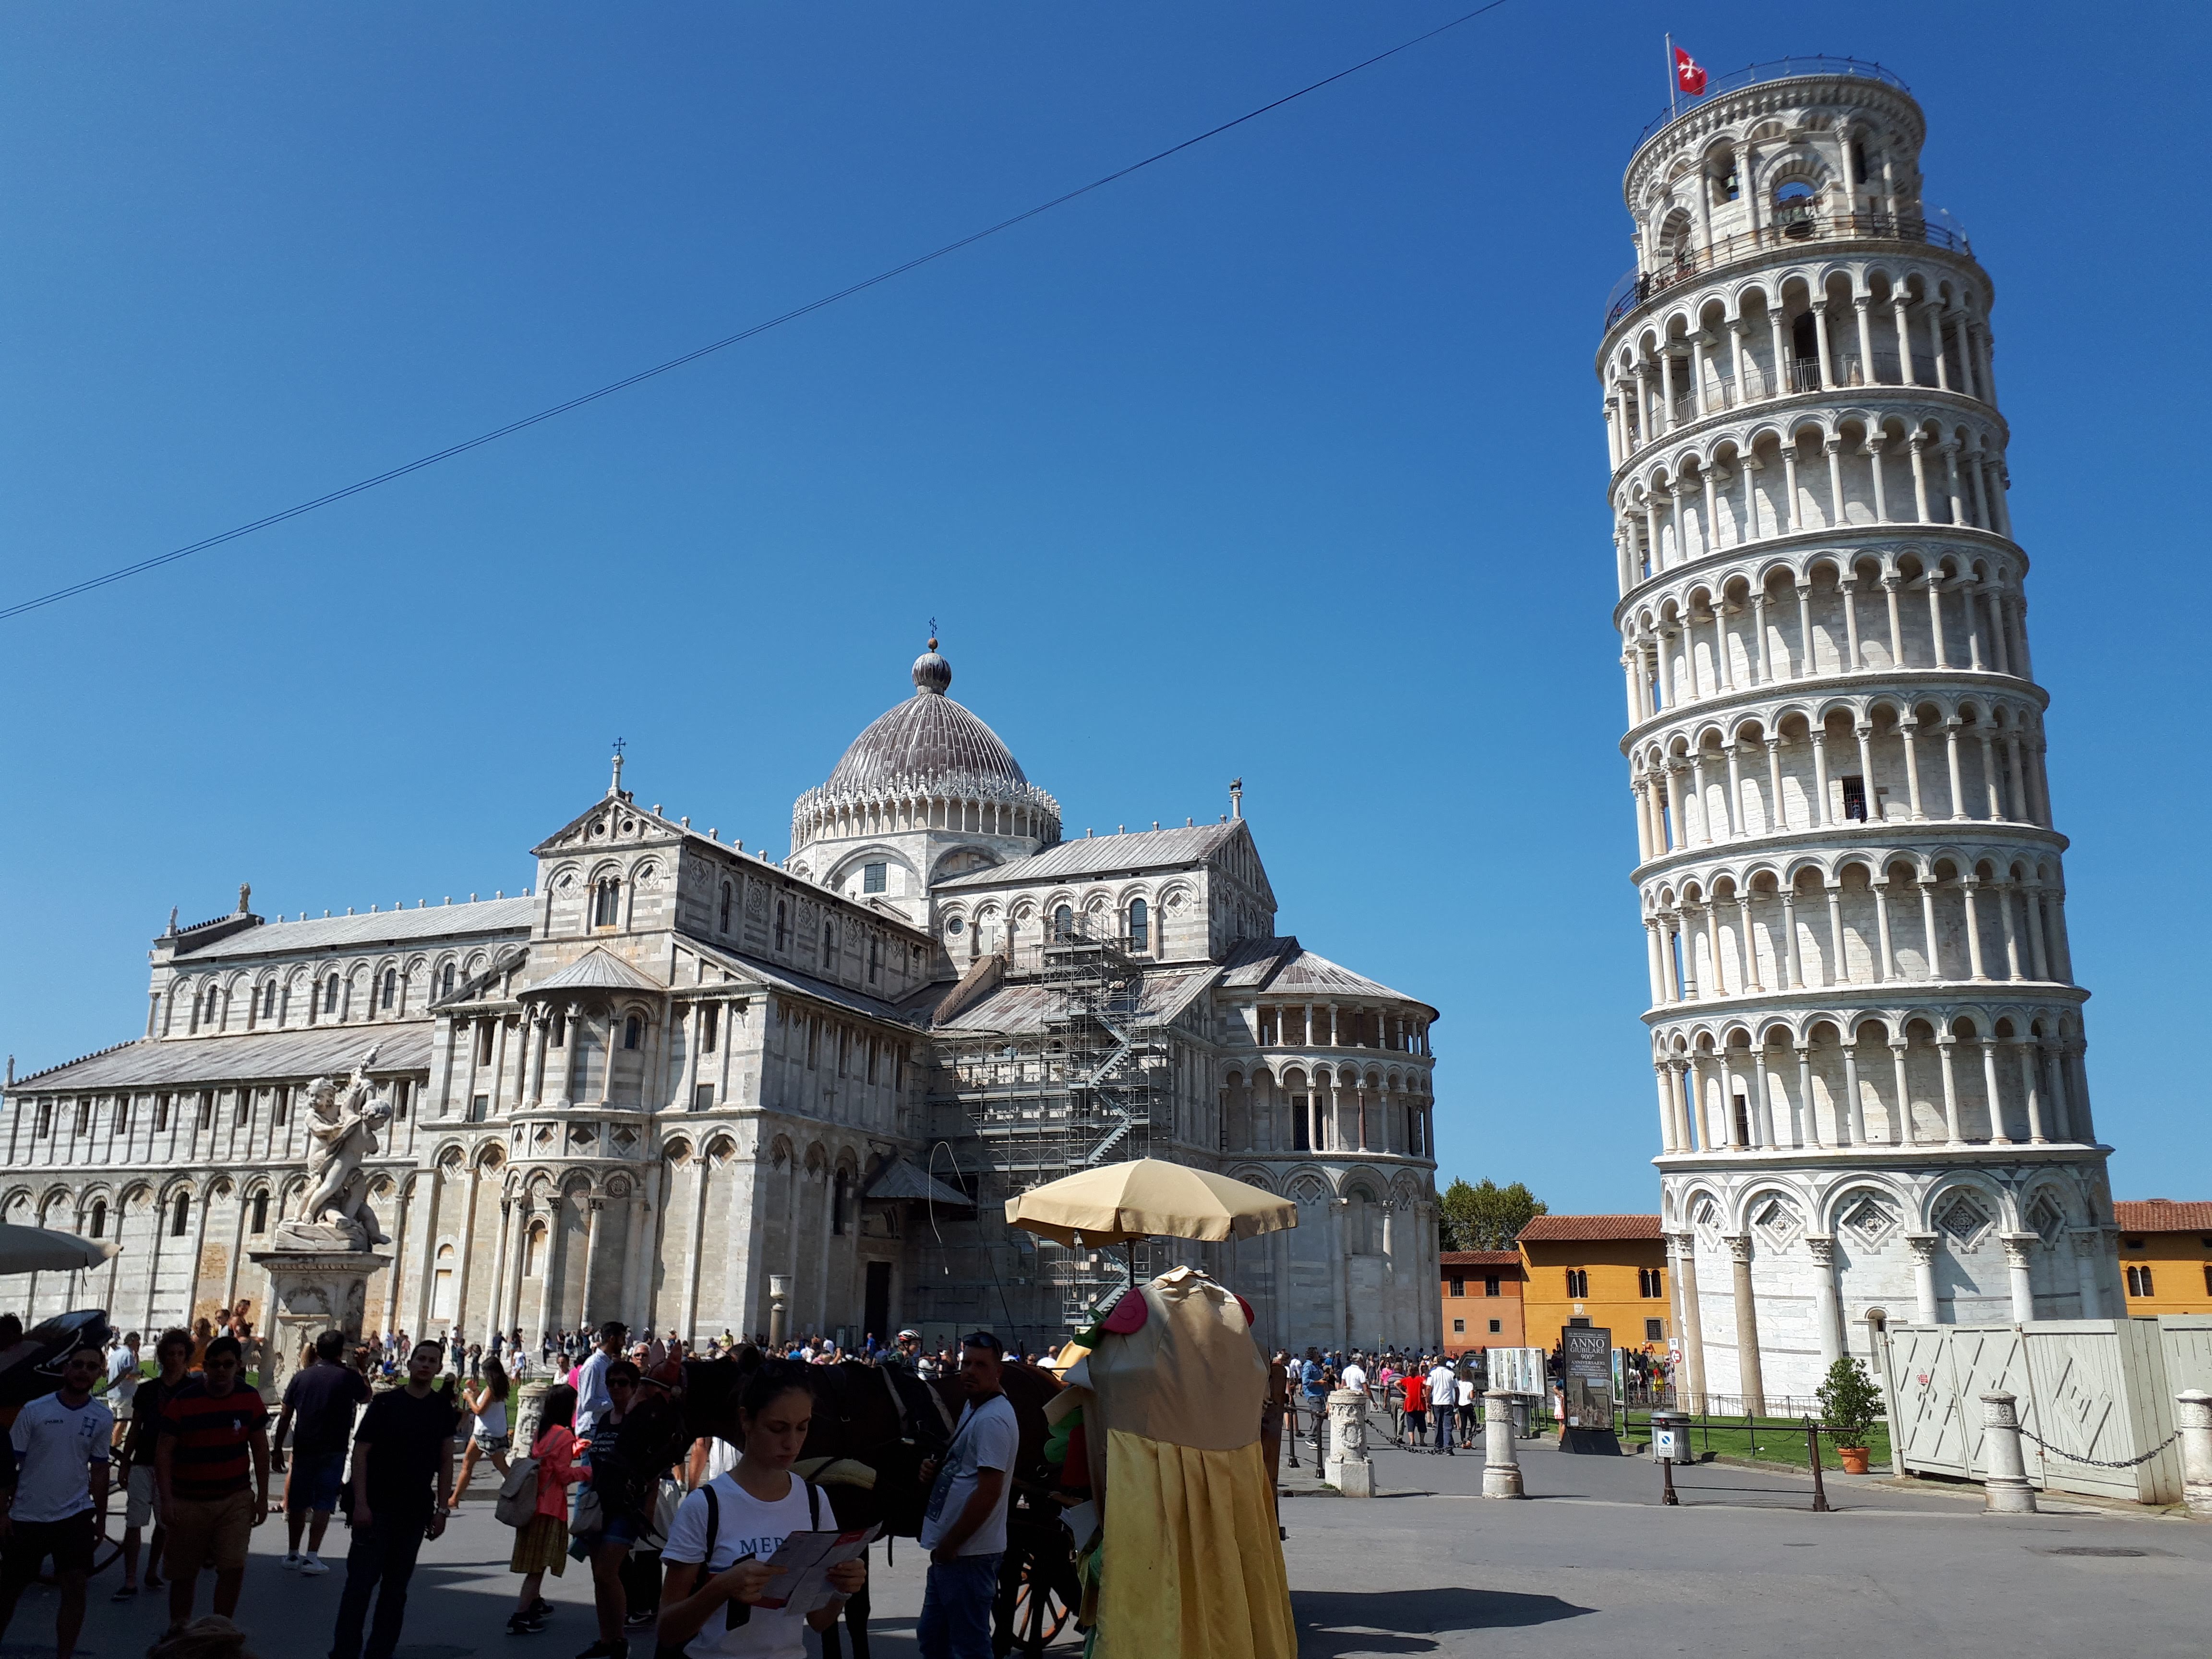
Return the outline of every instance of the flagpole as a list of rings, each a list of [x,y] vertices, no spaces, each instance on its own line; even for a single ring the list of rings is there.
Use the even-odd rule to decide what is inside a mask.
[[[1676,98],[1678,76],[1675,72],[1674,53],[1671,40],[1671,33],[1668,32],[1665,38],[1666,43],[1665,47],[1668,78],[1669,88],[1669,119],[1674,119],[1677,112]]]

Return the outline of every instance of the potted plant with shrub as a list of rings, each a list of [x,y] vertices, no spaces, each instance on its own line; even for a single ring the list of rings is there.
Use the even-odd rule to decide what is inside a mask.
[[[1881,1392],[1858,1359],[1846,1356],[1835,1360],[1816,1393],[1821,1407],[1822,1419],[1836,1443],[1838,1454],[1846,1472],[1860,1475],[1869,1472],[1869,1439],[1883,1403]]]

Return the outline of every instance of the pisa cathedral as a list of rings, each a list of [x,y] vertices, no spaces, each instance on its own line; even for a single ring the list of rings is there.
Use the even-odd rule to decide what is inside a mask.
[[[519,896],[289,920],[237,911],[155,939],[143,1036],[7,1083],[0,1217],[121,1242],[103,1269],[0,1279],[0,1305],[39,1316],[100,1304],[122,1326],[149,1330],[246,1299],[267,1308],[266,1277],[252,1259],[302,1194],[307,1085],[363,1066],[393,1111],[368,1170],[388,1267],[373,1280],[365,1325],[422,1334],[569,1329],[614,1318],[696,1336],[812,1330],[854,1341],[914,1324],[933,1341],[981,1322],[1035,1344],[1060,1338],[1124,1268],[1120,1258],[1044,1245],[1003,1225],[1003,1199],[1040,1178],[1139,1152],[1218,1170],[1298,1200],[1296,1231],[1227,1246],[1153,1244],[1137,1265],[1201,1264],[1251,1298],[1272,1342],[1433,1345],[1438,1338],[1430,1006],[1337,965],[1276,931],[1276,901],[1242,807],[1212,823],[1063,839],[1059,811],[984,722],[948,696],[951,671],[933,641],[913,668],[914,693],[872,723],[794,808],[790,855],[780,863],[637,802],[621,780],[535,848],[535,883]]]
[[[2027,626],[2027,565],[2006,508],[2008,430],[1992,377],[1992,283],[1962,234],[1922,200],[1922,109],[1894,76],[1863,63],[1800,59],[1743,72],[1646,131],[1626,173],[1638,261],[1613,295],[1597,362],[1609,447],[1630,766],[1674,1320],[1693,1394],[1804,1397],[1838,1354],[1869,1357],[1885,1322],[1996,1323],[2123,1314],[2112,1205],[2083,1065],[2082,1004],[2067,945],[2062,854],[2044,763],[2045,691],[2035,678]]]

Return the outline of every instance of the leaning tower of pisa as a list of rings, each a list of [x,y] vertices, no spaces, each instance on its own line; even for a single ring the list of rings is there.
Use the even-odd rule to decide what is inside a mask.
[[[1893,75],[1850,60],[1795,60],[1742,71],[1644,131],[1625,176],[1638,262],[1613,295],[1597,363],[1608,439],[1641,917],[1645,933],[1673,1320],[1692,1393],[1768,1405],[1808,1395],[1838,1354],[1868,1356],[1884,1322],[1996,1323],[2120,1313],[2110,1198],[2083,1066],[2082,1003],[2068,952],[2062,858],[2045,767],[2044,691],[2033,673],[2023,553],[2006,509],[2008,429],[1992,374],[1991,283],[1959,228],[1922,198],[1923,110]]]

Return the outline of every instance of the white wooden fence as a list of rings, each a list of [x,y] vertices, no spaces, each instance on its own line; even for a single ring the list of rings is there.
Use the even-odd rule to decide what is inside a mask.
[[[1885,1373],[1895,1468],[1972,1479],[1986,1474],[1980,1394],[2003,1390],[2016,1398],[2030,1481],[2039,1487],[2148,1503],[2177,1503],[2182,1496],[2182,1465],[2174,1435],[2174,1394],[2190,1388],[2212,1389],[2212,1316],[2167,1316],[2158,1318],[2038,1322],[2019,1326],[1895,1326],[1887,1333]]]

